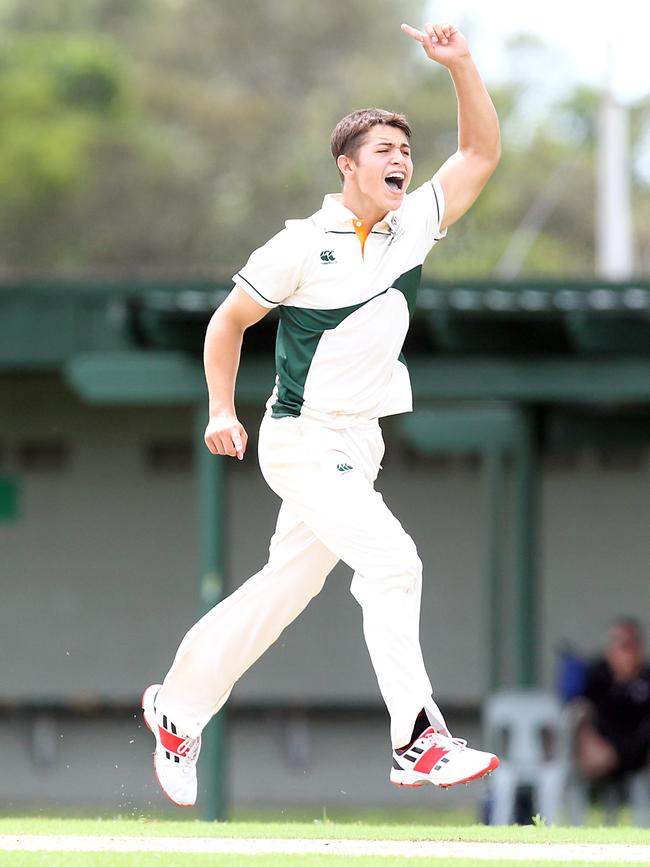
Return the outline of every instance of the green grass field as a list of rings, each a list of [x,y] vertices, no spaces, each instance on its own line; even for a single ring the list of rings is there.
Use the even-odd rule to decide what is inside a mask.
[[[508,827],[377,824],[323,820],[308,822],[243,822],[209,823],[198,821],[172,821],[161,819],[106,818],[102,819],[21,817],[0,817],[0,836],[45,835],[49,836],[132,837],[160,838],[165,837],[315,840],[438,841],[567,844],[633,844],[650,845],[650,830],[625,827],[605,828],[549,828],[537,826]],[[339,867],[352,864],[356,867],[404,867],[404,863],[443,865],[454,867],[530,867],[575,863],[568,860],[559,861],[529,860],[524,855],[518,860],[485,860],[441,857],[367,856],[316,854],[266,854],[250,855],[143,852],[22,852],[0,851],[0,864],[4,867],[113,867],[217,867],[239,865],[243,867]],[[613,860],[607,860],[609,867],[632,863]],[[605,863],[581,861],[582,865]]]
[[[176,821],[161,819],[104,818],[100,819],[68,818],[12,817],[0,817],[0,835],[52,835],[109,836],[186,837],[224,837],[294,839],[389,840],[425,840],[481,842],[589,843],[600,844],[609,843],[650,845],[650,829],[623,827],[607,827],[585,828],[522,826],[492,827],[481,825],[459,826],[433,826],[402,824],[378,824],[316,820],[312,822],[228,822]]]
[[[186,867],[267,867],[343,867],[348,864],[357,867],[403,867],[407,865],[432,865],[436,867],[515,867],[563,867],[568,864],[583,867],[602,867],[604,862],[589,862],[514,860],[503,861],[495,860],[416,858],[370,856],[290,855],[207,855],[144,853],[125,854],[85,853],[4,853],[3,867],[74,867]],[[607,861],[608,867],[630,867],[630,862]]]

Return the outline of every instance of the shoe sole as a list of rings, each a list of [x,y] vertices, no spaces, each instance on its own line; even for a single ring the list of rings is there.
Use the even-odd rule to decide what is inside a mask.
[[[187,808],[194,806],[194,804],[187,804],[178,802],[169,795],[162,783],[157,771],[156,758],[156,751],[154,751],[153,758],[154,775],[159,786],[166,798],[173,804],[178,807]],[[156,741],[156,749],[158,745],[158,739],[154,729],[147,716],[145,704],[145,697],[148,691],[154,688],[153,685],[146,688],[142,695],[141,701],[141,705],[143,713],[143,719],[146,726],[153,735]],[[161,687],[157,684],[156,694]]]
[[[444,783],[436,783],[429,779],[422,779],[412,782],[406,782],[390,780],[391,784],[397,787],[417,788],[430,784],[442,789],[447,789],[459,785],[466,784],[489,775],[498,768],[500,763],[498,757],[493,756],[487,767],[470,776],[452,782]]]

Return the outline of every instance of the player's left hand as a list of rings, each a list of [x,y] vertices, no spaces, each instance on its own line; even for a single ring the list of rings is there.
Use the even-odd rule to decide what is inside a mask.
[[[424,32],[404,23],[401,26],[402,31],[416,41],[420,42],[425,52],[428,57],[444,66],[449,67],[456,61],[470,54],[469,47],[466,39],[456,27],[448,23],[442,24],[425,23]]]

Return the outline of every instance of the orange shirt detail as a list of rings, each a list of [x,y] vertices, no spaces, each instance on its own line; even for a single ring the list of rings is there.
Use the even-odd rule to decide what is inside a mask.
[[[369,234],[369,230],[367,230],[364,223],[360,220],[354,219],[353,224],[355,233],[361,245],[362,258],[363,257],[365,244],[367,238]]]

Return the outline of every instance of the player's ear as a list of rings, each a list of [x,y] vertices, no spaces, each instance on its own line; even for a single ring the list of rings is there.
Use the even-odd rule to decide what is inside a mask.
[[[348,156],[344,154],[340,154],[337,158],[336,163],[339,170],[343,176],[344,179],[350,176],[354,169],[354,164],[352,160]]]

